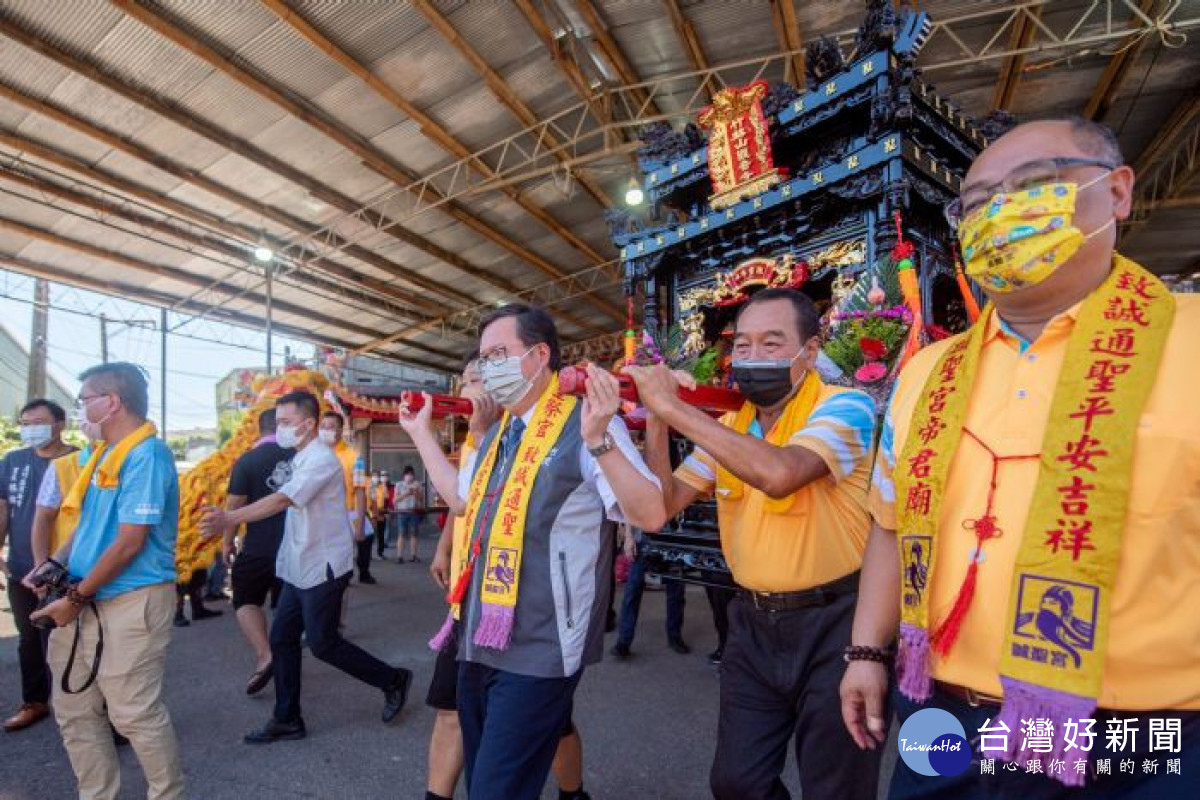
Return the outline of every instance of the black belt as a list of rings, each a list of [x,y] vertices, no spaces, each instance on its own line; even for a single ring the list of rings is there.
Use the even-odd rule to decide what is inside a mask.
[[[972,707],[989,706],[1000,707],[1003,702],[1003,698],[984,694],[970,688],[935,680],[934,685],[938,692],[951,697]]]
[[[829,605],[838,598],[856,592],[859,581],[859,570],[841,578],[813,588],[791,592],[759,592],[741,588],[740,593],[757,611],[774,612],[788,611]]]

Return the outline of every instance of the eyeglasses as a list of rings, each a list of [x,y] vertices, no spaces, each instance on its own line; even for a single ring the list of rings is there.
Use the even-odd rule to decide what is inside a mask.
[[[966,193],[947,204],[944,209],[944,214],[952,229],[956,232],[963,219],[987,204],[997,194],[1009,194],[1059,182],[1065,169],[1080,167],[1098,167],[1112,171],[1118,166],[1102,160],[1071,157],[1059,157],[1030,161],[1015,168],[998,183],[973,187]]]
[[[74,404],[76,409],[80,409],[93,400],[104,397],[111,396],[107,394],[95,394],[87,396],[80,396],[76,398]]]
[[[506,346],[500,345],[488,353],[481,356],[471,363],[476,369],[481,371],[485,364],[496,366],[501,365],[508,357]],[[538,346],[535,344],[527,349],[521,356],[522,358]]]
[[[497,366],[503,363],[507,357],[507,350],[505,346],[500,345],[488,353],[481,355],[472,363],[476,370],[481,370],[485,364],[489,364]]]

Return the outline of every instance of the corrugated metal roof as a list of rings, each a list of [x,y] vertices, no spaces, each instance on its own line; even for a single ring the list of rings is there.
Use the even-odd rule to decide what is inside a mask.
[[[287,116],[283,110],[265,101],[253,91],[222,74],[210,69],[210,73],[205,79],[179,98],[180,102],[191,114],[211,122],[220,128],[237,137],[251,139],[271,125]]]
[[[277,87],[284,87],[302,98],[318,95],[332,87],[346,75],[344,69],[308,43],[290,26],[278,20],[237,51],[237,63],[246,67],[257,77],[266,79]]]
[[[39,0],[6,0],[4,8],[6,16],[35,31],[41,40],[74,52],[89,52],[104,40],[110,31],[124,19],[124,14],[108,3],[95,0],[84,0],[67,5]]]
[[[367,91],[364,83],[356,76],[347,76],[313,98],[313,104],[335,119],[342,120],[361,136],[368,139],[376,136],[407,119],[402,113],[373,91]]]
[[[131,18],[120,15],[120,21],[98,46],[91,51],[90,55],[101,62],[114,68],[122,75],[132,79],[140,87],[165,97],[176,98],[184,95],[213,70],[200,59],[183,52],[174,43]]]
[[[278,20],[270,10],[258,2],[225,2],[215,5],[220,13],[214,13],[214,4],[190,0],[155,0],[149,4],[165,11],[166,18],[194,32],[201,31],[208,37],[220,43],[230,51],[237,52],[255,40],[267,29],[277,24]]]
[[[44,145],[50,145],[78,160],[91,165],[100,159],[111,149],[106,145],[73,130],[64,128],[57,123],[40,114],[33,113],[26,116],[17,131],[22,137]]]
[[[361,63],[370,65],[405,46],[411,38],[425,30],[426,26],[423,16],[406,2],[331,3],[327,0],[301,0],[290,4],[304,19],[328,38],[347,50]]]
[[[423,31],[405,42],[401,48],[381,59],[373,65],[373,71],[383,80],[394,87],[412,102],[422,108],[426,108],[444,98],[456,94],[480,79],[464,58],[449,47],[436,31],[426,27]]]
[[[228,150],[165,119],[157,119],[138,130],[131,133],[130,137],[138,143],[188,166],[194,169],[203,170],[228,155]]]

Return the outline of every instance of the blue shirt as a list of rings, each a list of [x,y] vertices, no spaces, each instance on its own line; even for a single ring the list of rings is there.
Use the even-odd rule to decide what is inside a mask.
[[[179,490],[174,458],[166,443],[160,437],[151,437],[131,450],[121,468],[118,488],[100,489],[93,483],[87,493],[74,536],[69,561],[69,569],[72,577],[83,578],[92,570],[101,556],[115,541],[121,524],[150,526],[143,548],[122,573],[96,593],[97,599],[110,599],[124,593],[148,586],[176,582],[175,547],[178,530]]]

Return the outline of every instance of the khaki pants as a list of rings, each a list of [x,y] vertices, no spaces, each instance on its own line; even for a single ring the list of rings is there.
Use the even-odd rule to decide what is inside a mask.
[[[108,722],[129,739],[147,778],[149,800],[173,800],[184,797],[183,776],[177,742],[162,695],[165,662],[175,606],[174,585],[162,583],[96,602],[105,639],[98,680],[80,694],[63,693],[60,680],[68,663],[75,632],[74,624],[51,632],[48,658],[54,676],[53,707],[79,786],[79,800],[116,800],[120,785],[120,765]],[[69,682],[72,690],[84,684],[91,671],[97,640],[97,621],[90,608],[79,617],[83,632]]]

